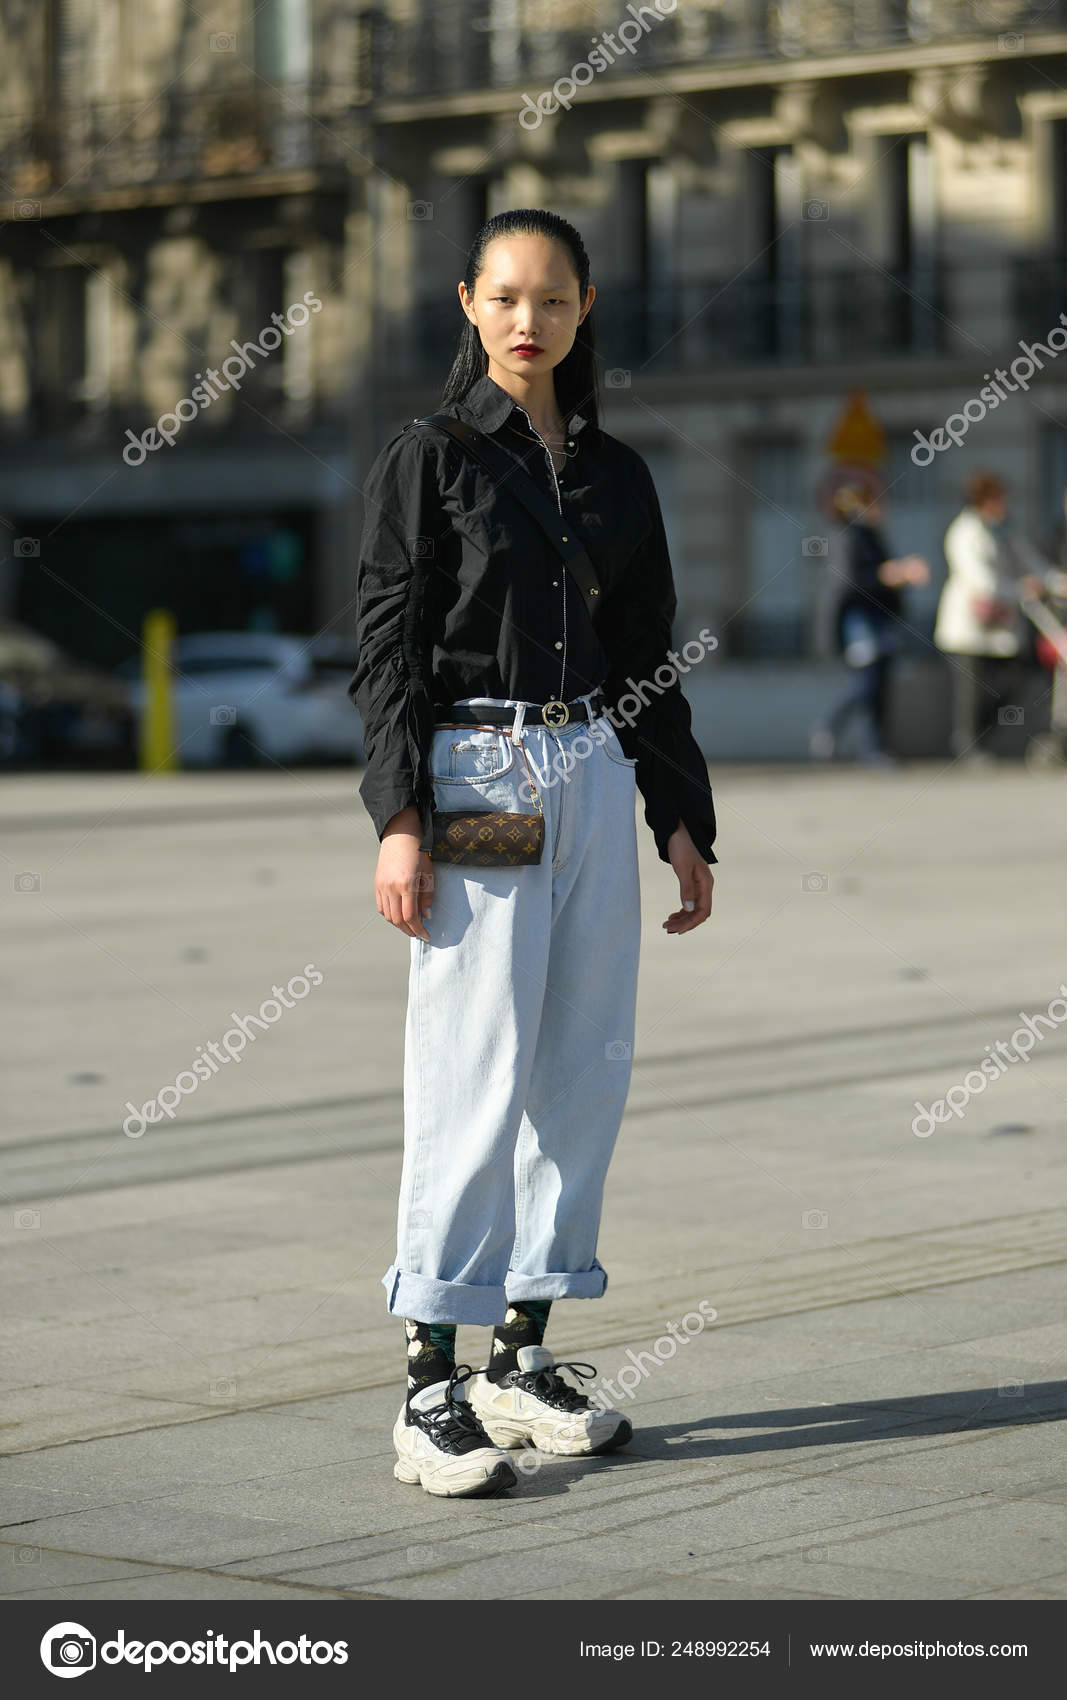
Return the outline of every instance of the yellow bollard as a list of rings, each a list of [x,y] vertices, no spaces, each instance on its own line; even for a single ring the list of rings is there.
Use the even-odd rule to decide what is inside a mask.
[[[174,743],[174,724],[172,648],[176,632],[176,619],[168,608],[149,611],[143,622],[142,646],[144,695],[140,729],[139,762],[142,771],[173,772],[178,766]]]

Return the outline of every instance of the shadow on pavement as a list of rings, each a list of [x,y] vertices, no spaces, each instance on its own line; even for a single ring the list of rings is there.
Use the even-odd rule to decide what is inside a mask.
[[[1067,1381],[1015,1385],[1007,1379],[998,1386],[892,1399],[726,1413],[675,1425],[643,1426],[639,1408],[626,1410],[635,1428],[633,1440],[619,1452],[592,1459],[545,1458],[537,1454],[538,1469],[518,1471],[520,1492],[524,1477],[545,1495],[568,1492],[572,1481],[594,1469],[613,1469],[654,1459],[677,1460],[682,1457],[739,1457],[814,1447],[850,1445],[863,1441],[918,1438],[1067,1419]],[[778,1434],[748,1433],[732,1438],[721,1433],[730,1429],[784,1430]]]

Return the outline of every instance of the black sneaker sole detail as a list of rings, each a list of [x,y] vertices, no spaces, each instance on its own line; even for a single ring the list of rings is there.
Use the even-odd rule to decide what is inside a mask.
[[[508,1463],[501,1461],[484,1481],[464,1493],[447,1497],[491,1497],[506,1492],[516,1485],[517,1476]]]
[[[617,1449],[630,1441],[633,1436],[633,1429],[629,1420],[624,1418],[615,1432],[613,1436],[592,1449],[584,1456],[598,1456]]]

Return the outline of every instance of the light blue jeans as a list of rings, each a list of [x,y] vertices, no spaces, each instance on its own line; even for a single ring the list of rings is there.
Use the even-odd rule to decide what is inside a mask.
[[[437,808],[533,812],[523,748],[545,813],[545,846],[541,863],[498,868],[436,862],[429,942],[411,938],[404,1066],[404,1150],[396,1260],[383,1278],[390,1312],[428,1322],[496,1324],[513,1300],[601,1297],[608,1277],[596,1256],[604,1184],[630,1085],[640,936],[635,764],[625,756],[609,718],[576,718],[560,729],[529,721],[518,699],[466,698],[464,702],[515,707],[512,727],[437,726],[429,760]]]

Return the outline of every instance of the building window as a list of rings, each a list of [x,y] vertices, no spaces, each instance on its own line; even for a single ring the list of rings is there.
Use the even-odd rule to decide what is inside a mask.
[[[41,428],[47,430],[67,424],[85,410],[95,361],[95,377],[99,378],[101,349],[99,340],[101,295],[99,288],[91,295],[88,286],[92,274],[83,266],[75,264],[42,267],[35,273],[34,332],[37,380],[35,406]]]
[[[1034,542],[1050,562],[1067,572],[1067,427],[1063,423],[1043,426],[1040,435],[1038,527]]]
[[[748,659],[804,657],[810,652],[812,617],[816,589],[826,570],[825,539],[810,535],[828,529],[812,520],[813,502],[806,453],[797,441],[785,440],[756,443],[750,456],[751,480],[757,493],[748,503],[747,574],[736,600],[736,611],[727,615],[722,632],[730,655]]]
[[[729,340],[737,358],[804,360],[810,341],[808,302],[801,241],[803,194],[799,164],[791,149],[784,147],[746,149],[742,179],[746,258],[744,273],[726,291],[732,302],[734,323]]]
[[[311,71],[312,42],[308,0],[261,0],[254,10],[254,56],[257,75],[276,85],[304,84],[309,80]]]
[[[958,471],[952,466],[950,457],[936,456],[928,467],[917,468],[910,455],[917,441],[912,431],[891,430],[887,437],[887,461],[884,471],[888,494],[882,523],[888,548],[894,557],[917,553],[925,558],[930,568],[930,578],[926,585],[908,587],[904,594],[905,622],[901,635],[906,648],[929,654],[938,600],[947,573],[942,546],[944,532],[960,506]]]

